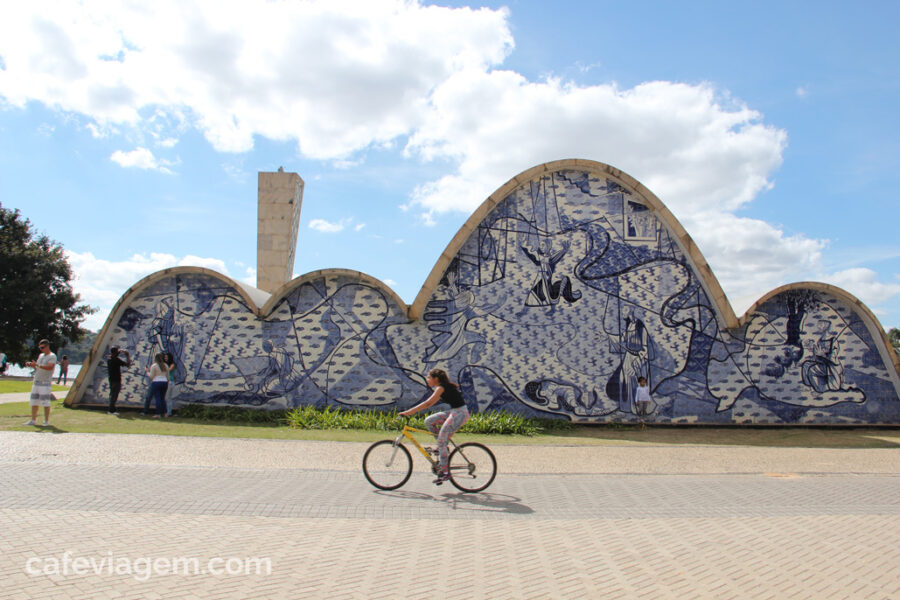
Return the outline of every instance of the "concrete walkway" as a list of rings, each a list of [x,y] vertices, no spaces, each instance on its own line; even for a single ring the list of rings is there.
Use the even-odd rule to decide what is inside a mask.
[[[420,460],[412,479],[395,493],[375,490],[363,478],[359,464],[367,444],[123,435],[0,432],[0,558],[1,598],[79,598],[83,597],[218,598],[891,598],[900,594],[900,449],[852,450],[707,446],[493,446],[501,469],[496,482],[482,494],[463,494],[448,486],[434,487]],[[249,568],[250,559],[269,565],[267,572]],[[188,560],[191,572],[172,567]]]
[[[0,394],[0,404],[8,403],[23,402],[28,402],[30,398],[30,393],[26,392],[24,393],[8,393]]]
[[[30,398],[30,392],[25,392],[21,393],[6,393],[0,394],[0,404],[20,402],[29,402]],[[55,399],[64,399],[68,391],[55,391],[52,393]]]
[[[492,445],[502,472],[524,474],[710,474],[825,473],[900,474],[900,449],[841,449],[690,445],[628,445],[579,446]],[[168,465],[176,466],[335,470],[360,472],[362,456],[369,443],[187,437],[143,435],[89,434],[76,433],[35,435],[31,432],[0,432],[0,460],[30,461],[43,460],[74,463]]]

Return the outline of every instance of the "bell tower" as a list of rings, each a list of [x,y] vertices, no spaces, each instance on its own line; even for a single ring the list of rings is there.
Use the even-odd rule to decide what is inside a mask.
[[[298,174],[285,172],[281,166],[277,172],[258,172],[258,228],[257,251],[257,283],[256,287],[271,294],[292,278],[304,185],[304,181]]]

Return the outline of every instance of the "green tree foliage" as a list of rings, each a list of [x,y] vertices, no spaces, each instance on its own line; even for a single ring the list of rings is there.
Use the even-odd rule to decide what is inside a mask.
[[[22,218],[18,210],[9,210],[0,206],[0,351],[7,354],[9,362],[20,364],[37,356],[37,343],[42,337],[50,340],[52,349],[56,350],[70,342],[79,342],[87,332],[79,324],[96,309],[80,303],[80,298],[71,287],[72,271],[61,246],[44,235],[36,235],[29,220]]]
[[[888,332],[888,337],[895,351],[900,355],[900,329],[896,328],[891,328]]]

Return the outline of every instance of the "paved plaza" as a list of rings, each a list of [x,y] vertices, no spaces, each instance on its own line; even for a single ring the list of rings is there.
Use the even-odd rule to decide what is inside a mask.
[[[0,557],[1,598],[737,598],[900,598],[900,451],[634,445],[577,447],[495,446],[502,472],[486,493],[467,495],[447,485],[435,487],[420,461],[411,481],[398,491],[381,493],[365,482],[359,467],[366,444],[109,435],[0,432]]]

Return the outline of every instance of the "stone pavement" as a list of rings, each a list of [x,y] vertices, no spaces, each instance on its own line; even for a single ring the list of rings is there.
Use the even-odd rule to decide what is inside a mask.
[[[422,463],[406,486],[392,493],[375,490],[363,478],[359,464],[366,444],[19,432],[0,432],[0,598],[567,598],[900,598],[900,450],[847,450],[650,446],[545,447],[496,446],[501,473],[486,493],[467,495],[447,486],[433,487]]]

